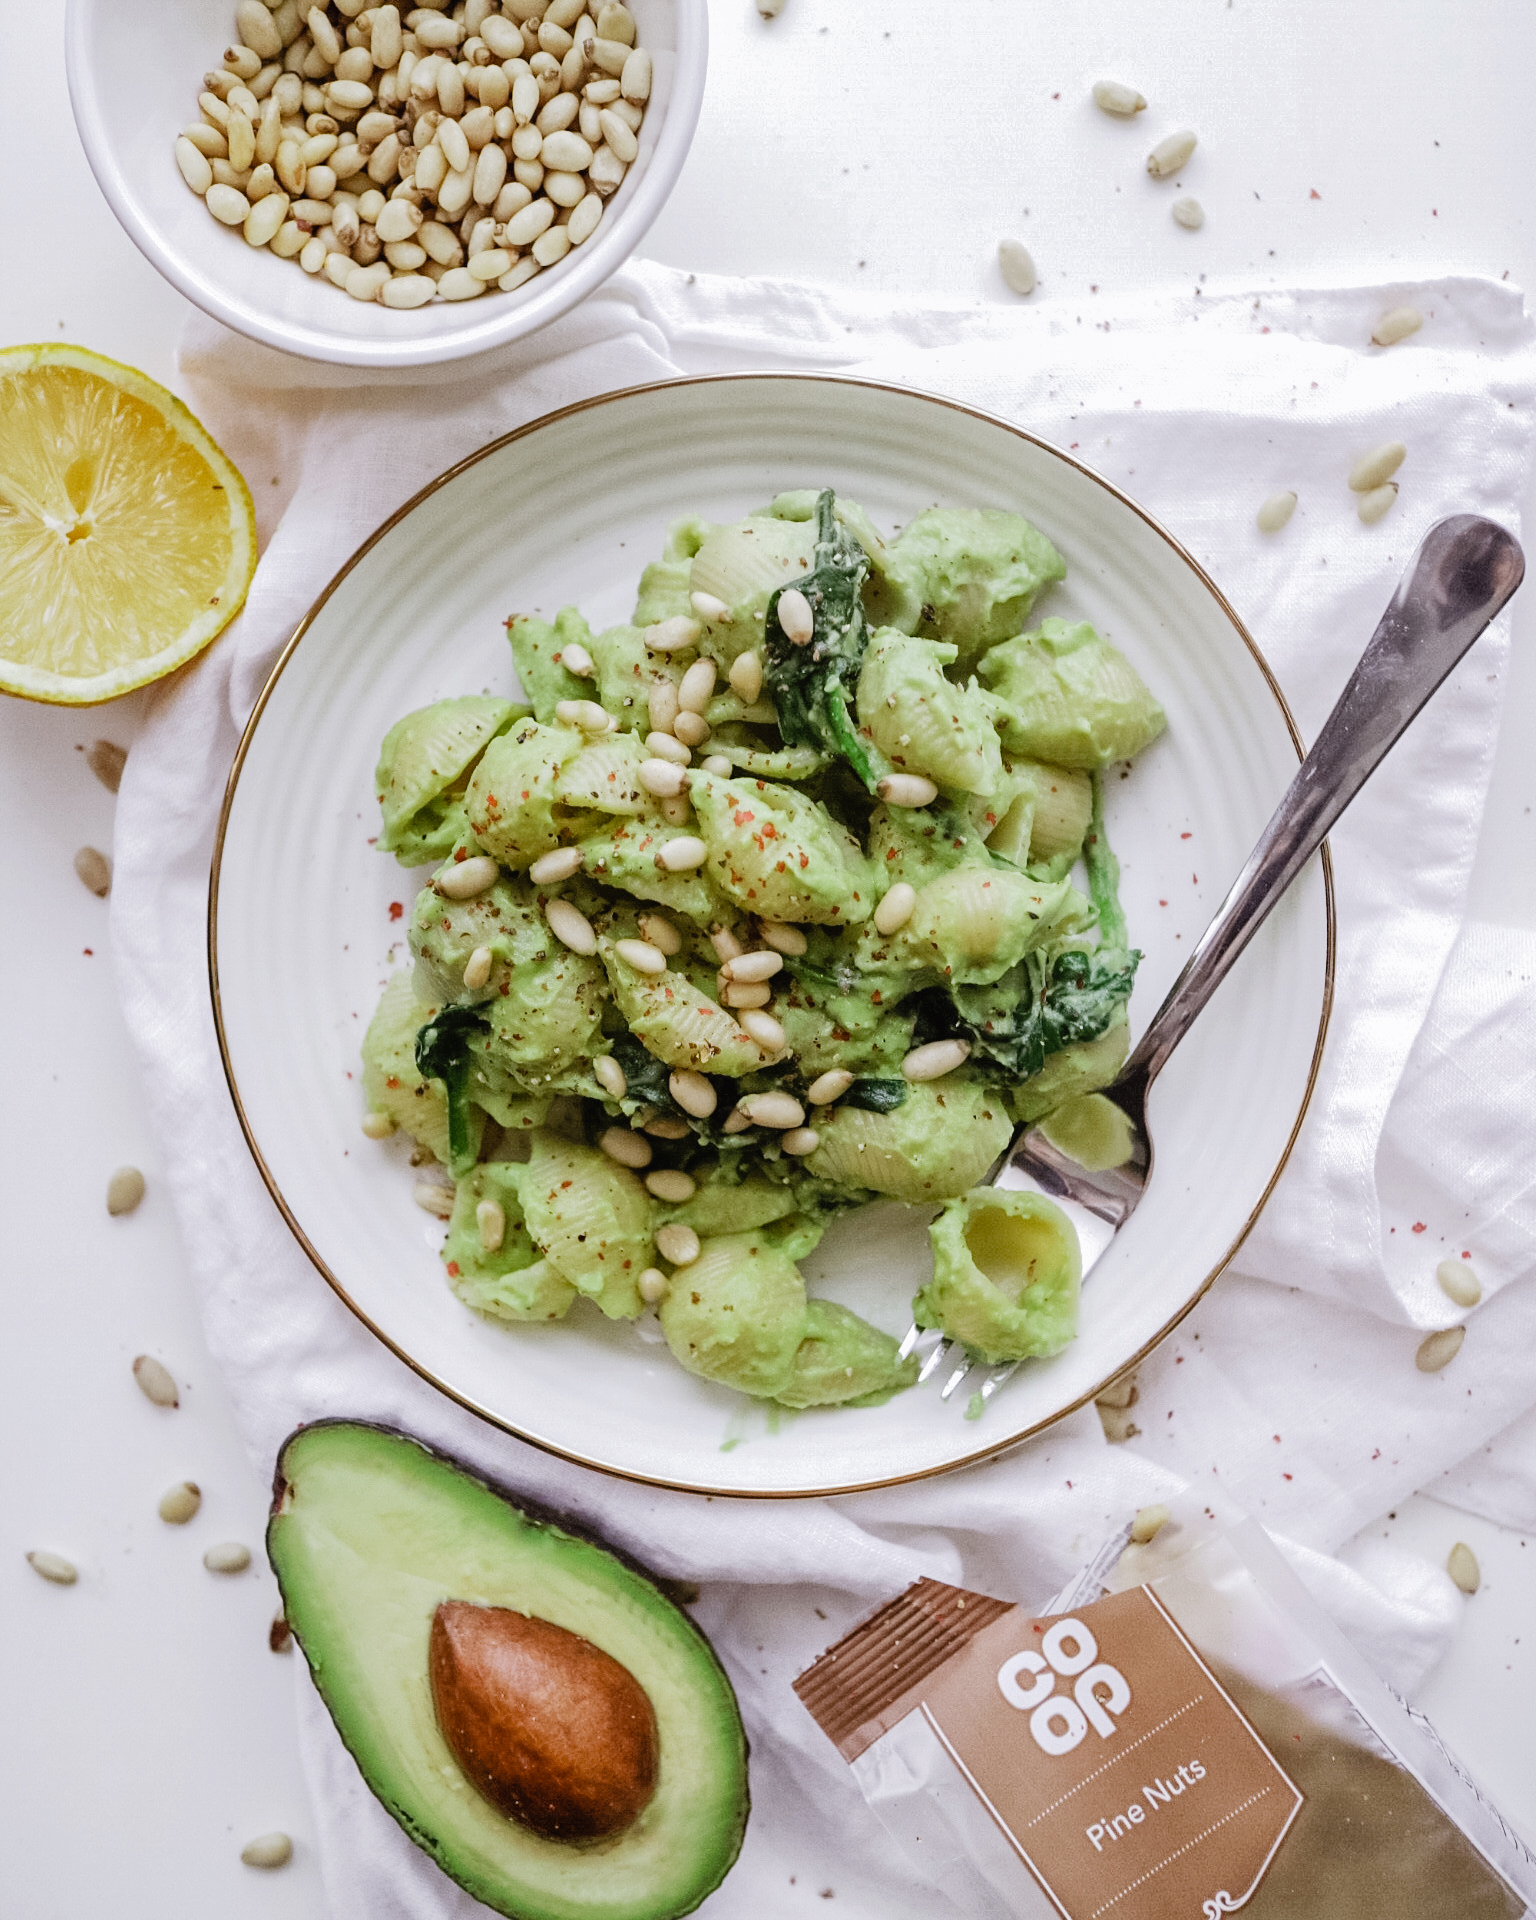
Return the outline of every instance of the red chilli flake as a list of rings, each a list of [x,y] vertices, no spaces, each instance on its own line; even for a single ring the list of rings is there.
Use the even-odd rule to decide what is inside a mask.
[[[448,1262],[446,1268],[447,1274],[451,1277],[458,1277],[460,1272],[459,1266],[457,1262]]]
[[[403,917],[404,909],[403,903],[394,901],[389,904],[388,912],[391,922],[397,922]]]
[[[1424,1233],[1427,1229],[1427,1223],[1421,1222],[1415,1222],[1411,1230],[1415,1235]]]

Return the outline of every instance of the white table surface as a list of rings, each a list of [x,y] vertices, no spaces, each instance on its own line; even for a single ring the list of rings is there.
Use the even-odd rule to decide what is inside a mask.
[[[326,1913],[292,1725],[292,1661],[266,1649],[276,1590],[259,1553],[268,1467],[248,1460],[202,1341],[190,1278],[167,1203],[113,989],[105,909],[72,875],[77,846],[110,847],[113,801],[84,767],[82,749],[100,734],[129,745],[141,703],[77,714],[0,699],[0,886],[9,908],[0,961],[8,1071],[3,1126],[6,1326],[0,1420],[0,1910],[21,1920],[203,1916],[317,1920]],[[963,10],[924,0],[794,0],[769,24],[744,0],[715,0],[709,93],[688,168],[644,251],[688,269],[787,275],[911,296],[1003,301],[994,246],[1011,231],[1034,250],[1043,301],[1086,290],[1315,283],[1473,270],[1536,284],[1531,202],[1536,10],[1488,0],[1097,0],[1094,6],[978,0]],[[117,228],[78,149],[63,83],[62,0],[0,0],[0,177],[5,178],[0,343],[61,339],[92,346],[177,388],[174,349],[187,308]],[[1536,1839],[1536,1554],[1525,1540],[1419,1496],[1374,1528],[1441,1561],[1454,1539],[1471,1543],[1485,1572],[1457,1641],[1419,1700],[1528,1838]],[[1508,714],[1470,898],[1476,916],[1536,927],[1536,605],[1518,600]],[[1207,208],[1202,232],[1181,232],[1140,162],[1153,137],[1182,124],[1202,135],[1184,187]],[[128,1363],[141,1350],[161,1355],[184,1384],[179,1411],[156,1410],[135,1389]],[[1129,129],[1097,114],[1086,94],[1105,75],[1133,81],[1153,107]],[[149,1196],[133,1217],[109,1220],[102,1199],[109,1170],[126,1160],[146,1170]],[[296,1837],[293,1865],[264,1875],[239,1864],[243,1841],[275,1827]],[[157,1520],[159,1493],[188,1475],[204,1487],[203,1513],[183,1530]],[[64,1552],[83,1569],[77,1588],[46,1587],[21,1558],[39,1544]],[[231,1579],[206,1574],[201,1552],[227,1538],[258,1550],[251,1572]]]

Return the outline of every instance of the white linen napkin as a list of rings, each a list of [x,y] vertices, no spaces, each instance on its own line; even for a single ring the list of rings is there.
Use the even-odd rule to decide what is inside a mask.
[[[284,638],[351,548],[418,486],[489,438],[588,394],[680,373],[775,366],[864,373],[960,397],[1070,446],[1147,504],[1215,575],[1255,632],[1309,737],[1327,713],[1419,535],[1445,513],[1476,509],[1517,528],[1536,378],[1532,328],[1513,288],[1466,278],[1405,287],[899,310],[780,283],[711,280],[635,264],[555,328],[485,360],[380,379],[286,359],[195,319],[181,357],[200,414],[245,472],[256,498],[265,553],[242,619],[208,656],[161,688],[120,790],[112,914],[120,985],[214,1350],[253,1454],[264,1466],[298,1421],[340,1414],[397,1422],[545,1503],[579,1513],[661,1572],[706,1583],[696,1611],[738,1685],[753,1741],[754,1816],[741,1864],[704,1910],[718,1917],[792,1913],[830,1887],[854,1916],[931,1915],[936,1897],[907,1883],[839,1761],[789,1693],[789,1680],[870,1604],[923,1573],[1040,1603],[1129,1511],[1181,1481],[1210,1476],[1286,1537],[1304,1576],[1392,1678],[1411,1686],[1438,1656],[1455,1617],[1449,1581],[1419,1560],[1377,1546],[1352,1569],[1325,1555],[1418,1485],[1506,1517],[1536,1506],[1531,1385],[1517,1363],[1536,1322],[1536,1200],[1520,1148],[1536,1074],[1531,941],[1492,926],[1459,930],[1493,751],[1508,648],[1503,623],[1481,641],[1334,834],[1340,920],[1337,996],[1324,1070],[1290,1168],[1238,1263],[1144,1370],[1138,1439],[1111,1449],[1089,1409],[1002,1461],[910,1488],[769,1507],[630,1487],[549,1458],[478,1423],[419,1382],[348,1316],[290,1238],[251,1165],[217,1065],[201,937],[212,829],[237,734]],[[305,1683],[300,1715],[336,1920],[429,1920],[478,1910],[411,1847],[367,1793]],[[1469,1249],[1488,1290],[1456,1363],[1432,1377],[1412,1365],[1421,1330],[1458,1319],[1432,1278],[1437,1259]],[[1409,443],[1398,508],[1374,530],[1360,527],[1342,477],[1356,452],[1390,437]],[[1385,353],[1366,344],[1376,315],[1407,297],[1427,314],[1423,333]],[[1281,486],[1300,492],[1297,517],[1278,539],[1256,532],[1256,504]]]

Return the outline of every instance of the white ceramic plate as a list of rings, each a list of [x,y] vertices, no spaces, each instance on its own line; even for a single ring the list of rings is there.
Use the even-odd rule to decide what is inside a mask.
[[[1132,937],[1145,951],[1131,1022],[1144,1026],[1251,847],[1298,762],[1291,723],[1261,657],[1211,582],[1146,514],[1077,462],[1002,422],[932,398],[864,383],[792,376],[739,376],[636,389],[553,416],[492,446],[418,496],[348,562],[295,635],[257,706],[232,773],[213,876],[209,961],[227,1071],[262,1176],[320,1271],[373,1330],[425,1377],[488,1420],[571,1459],[627,1476],[713,1492],[776,1496],[851,1489],[929,1475],[1010,1446],[1093,1395],[1170,1330],[1234,1253],[1283,1165],[1310,1091],[1327,1016],[1332,964],[1331,897],[1316,863],[1281,904],[1160,1079],[1151,1104],[1158,1165],[1146,1199],[1085,1287],[1079,1339],[1058,1359],[1025,1365],[975,1425],[923,1387],[875,1409],[779,1414],[686,1375],[662,1348],[578,1305],[566,1324],[518,1329],[477,1318],[449,1291],[435,1253],[441,1229],[414,1206],[403,1138],[372,1144],[359,1131],[358,1044],[388,970],[409,957],[391,902],[410,903],[417,882],[368,844],[377,827],[372,772],[381,735],[403,712],[452,694],[514,687],[504,617],[578,602],[596,628],[628,617],[641,565],[658,553],[667,522],[690,512],[727,520],[791,487],[832,484],[864,503],[887,532],[930,503],[1015,507],[1044,529],[1068,558],[1069,576],[1047,610],[1092,621],[1127,652],[1166,706],[1170,729],[1110,791],[1108,811]],[[806,1267],[816,1288],[899,1334],[925,1270],[927,1217],[888,1204],[840,1220]]]

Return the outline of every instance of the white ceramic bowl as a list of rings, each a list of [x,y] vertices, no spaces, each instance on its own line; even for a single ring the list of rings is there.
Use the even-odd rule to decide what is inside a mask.
[[[707,0],[631,0],[641,42],[654,56],[653,92],[639,138],[640,152],[590,241],[513,293],[399,312],[352,300],[330,282],[246,244],[238,229],[223,228],[185,184],[174,161],[174,140],[185,125],[197,119],[203,72],[217,68],[234,35],[232,0],[69,0],[66,30],[68,81],[75,118],[89,163],[112,209],[142,252],[174,286],[211,316],[251,338],[308,358],[377,369],[418,365],[470,356],[533,332],[559,317],[603,283],[635,248],[666,201],[687,155],[700,110],[707,60]]]
[[[1093,1396],[1175,1325],[1237,1248],[1284,1163],[1310,1092],[1329,1006],[1333,940],[1325,869],[1314,861],[1279,905],[1159,1079],[1150,1110],[1158,1165],[1145,1199],[1085,1286],[1079,1337],[1057,1358],[1024,1366],[975,1424],[925,1386],[876,1408],[783,1415],[683,1372],[666,1350],[586,1307],[558,1326],[498,1326],[463,1307],[441,1273],[441,1228],[412,1203],[407,1139],[364,1140],[357,1078],[359,1041],[388,972],[408,959],[399,918],[419,882],[368,844],[378,822],[372,772],[383,732],[406,711],[462,691],[513,688],[504,617],[578,601],[596,629],[628,617],[641,565],[659,553],[667,521],[691,513],[729,519],[791,487],[832,484],[863,503],[886,532],[932,502],[1022,510],[1060,546],[1070,570],[1043,610],[1093,623],[1125,649],[1166,707],[1170,727],[1109,790],[1106,807],[1132,940],[1146,951],[1130,1012],[1133,1032],[1144,1028],[1297,768],[1297,740],[1273,679],[1236,617],[1192,559],[1134,504],[1075,460],[1005,422],[912,392],[814,376],[738,375],[630,390],[553,415],[487,448],[406,506],[349,561],[299,629],[263,693],[232,772],[213,878],[210,954],[225,1065],[251,1145],[274,1197],[320,1271],[361,1317],[424,1376],[485,1417],[568,1458],[636,1478],[731,1494],[810,1494],[917,1478],[1008,1447]],[[844,1216],[805,1265],[814,1288],[900,1335],[928,1266],[927,1213],[886,1204]]]

